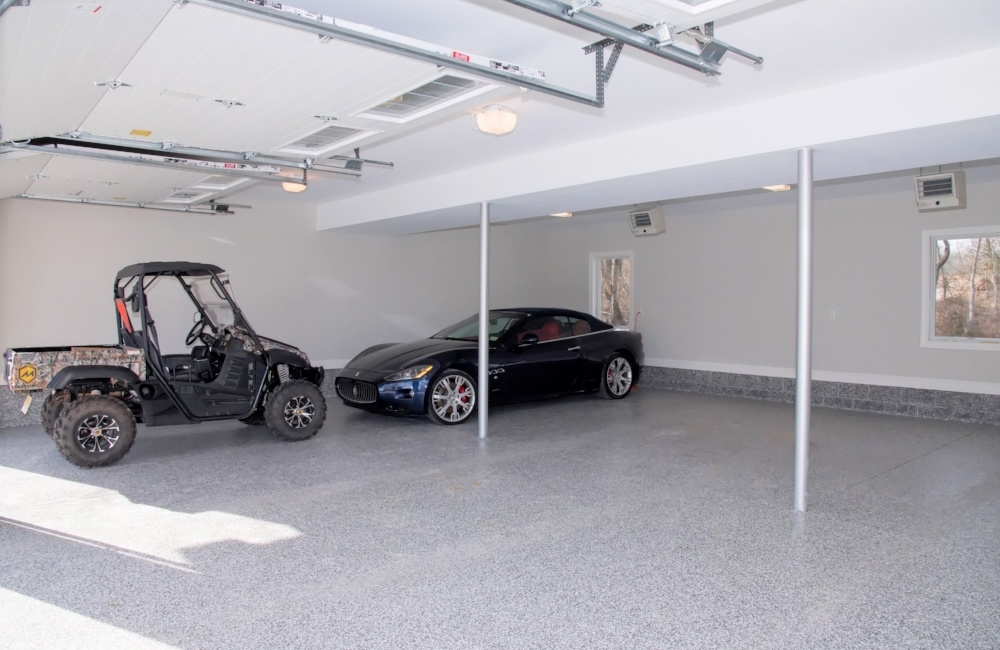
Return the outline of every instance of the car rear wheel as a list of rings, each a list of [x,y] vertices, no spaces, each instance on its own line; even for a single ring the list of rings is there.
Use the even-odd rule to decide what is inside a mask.
[[[427,412],[429,418],[435,423],[447,425],[459,424],[469,419],[474,411],[476,404],[476,388],[475,383],[469,375],[462,371],[452,369],[444,372],[433,381],[430,389]]]
[[[301,441],[315,436],[323,425],[326,415],[326,402],[320,390],[313,383],[303,380],[296,380],[280,384],[267,399],[264,414],[266,425],[276,437],[288,441]]]
[[[633,364],[628,358],[620,354],[613,354],[605,363],[602,370],[600,389],[600,396],[610,399],[621,399],[628,395],[632,386],[634,374]]]
[[[88,395],[68,404],[62,411],[55,425],[55,440],[60,453],[73,464],[87,468],[109,465],[118,461],[130,450],[136,435],[136,423],[134,415],[124,403],[115,398],[97,395]]]

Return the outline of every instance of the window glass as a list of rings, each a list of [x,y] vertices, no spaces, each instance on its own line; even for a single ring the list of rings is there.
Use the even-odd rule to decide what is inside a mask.
[[[1000,226],[924,231],[924,261],[922,346],[959,349],[1000,350],[1000,292]]]
[[[609,253],[591,254],[591,312],[600,319],[616,327],[628,328],[631,322],[632,269],[632,252],[621,253]]]
[[[569,322],[571,335],[576,336],[589,333],[592,331],[590,324],[588,321],[581,319],[570,317]]]
[[[571,331],[568,318],[564,316],[543,316],[534,318],[525,324],[518,336],[521,341],[526,334],[535,334],[538,338],[539,342],[561,338],[569,336]]]
[[[993,339],[1000,339],[1000,234],[992,236],[934,238],[935,253],[934,337]]]
[[[456,339],[478,341],[479,329],[479,316],[476,314],[437,333],[431,338]],[[489,319],[489,341],[496,341],[510,328],[512,324],[523,318],[523,314],[508,312],[490,312]]]

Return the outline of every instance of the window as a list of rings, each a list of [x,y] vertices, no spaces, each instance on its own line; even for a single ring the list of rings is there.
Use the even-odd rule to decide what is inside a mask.
[[[629,327],[631,322],[632,304],[632,252],[617,252],[611,253],[591,254],[591,312],[600,319],[617,327]]]
[[[1000,227],[930,231],[923,232],[924,250],[923,314],[922,343],[925,347],[943,347],[965,349],[1000,349]]]

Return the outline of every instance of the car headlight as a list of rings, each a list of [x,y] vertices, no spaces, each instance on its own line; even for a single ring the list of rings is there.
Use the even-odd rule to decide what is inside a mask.
[[[384,381],[398,381],[420,379],[426,375],[434,369],[434,364],[426,364],[411,367],[385,377]]]

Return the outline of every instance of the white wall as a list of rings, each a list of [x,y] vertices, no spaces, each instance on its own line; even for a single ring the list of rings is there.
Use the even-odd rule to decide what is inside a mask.
[[[313,210],[288,206],[260,206],[234,216],[190,215],[6,199],[0,209],[0,347],[98,343],[115,341],[111,283],[117,269],[138,261],[183,259],[215,263],[230,271],[238,299],[254,326],[263,334],[301,346],[314,359],[334,368],[370,344],[424,337],[478,310],[478,230],[470,229],[400,237],[378,237],[316,231]],[[635,306],[643,311],[639,321],[650,365],[792,377],[795,360],[796,272],[796,196],[791,192],[667,204],[667,233],[653,237],[632,237],[624,211],[588,225],[581,219],[519,223],[492,228],[492,307],[558,305],[586,311],[589,307],[589,255],[595,252],[634,251]],[[1000,394],[997,370],[1000,352],[920,348],[921,230],[1000,224],[1000,167],[968,169],[968,209],[924,214],[916,212],[911,176],[816,188],[814,219],[814,371],[818,379]]]
[[[0,202],[0,348],[116,342],[112,284],[118,269],[137,262],[183,260],[214,263],[230,271],[236,297],[251,323],[261,334],[298,345],[315,360],[336,367],[370,344],[424,337],[478,310],[479,234],[473,229],[403,237],[376,237],[315,231],[315,211],[306,207],[258,205],[235,215],[201,215],[12,199]],[[493,305],[545,303],[543,285],[527,265],[494,261]],[[493,245],[502,250],[516,242],[530,260],[536,258],[545,242],[520,241],[515,229],[500,226],[493,231]],[[185,332],[191,324],[192,310],[185,305],[176,320]],[[159,333],[164,337],[170,327],[157,312]]]

